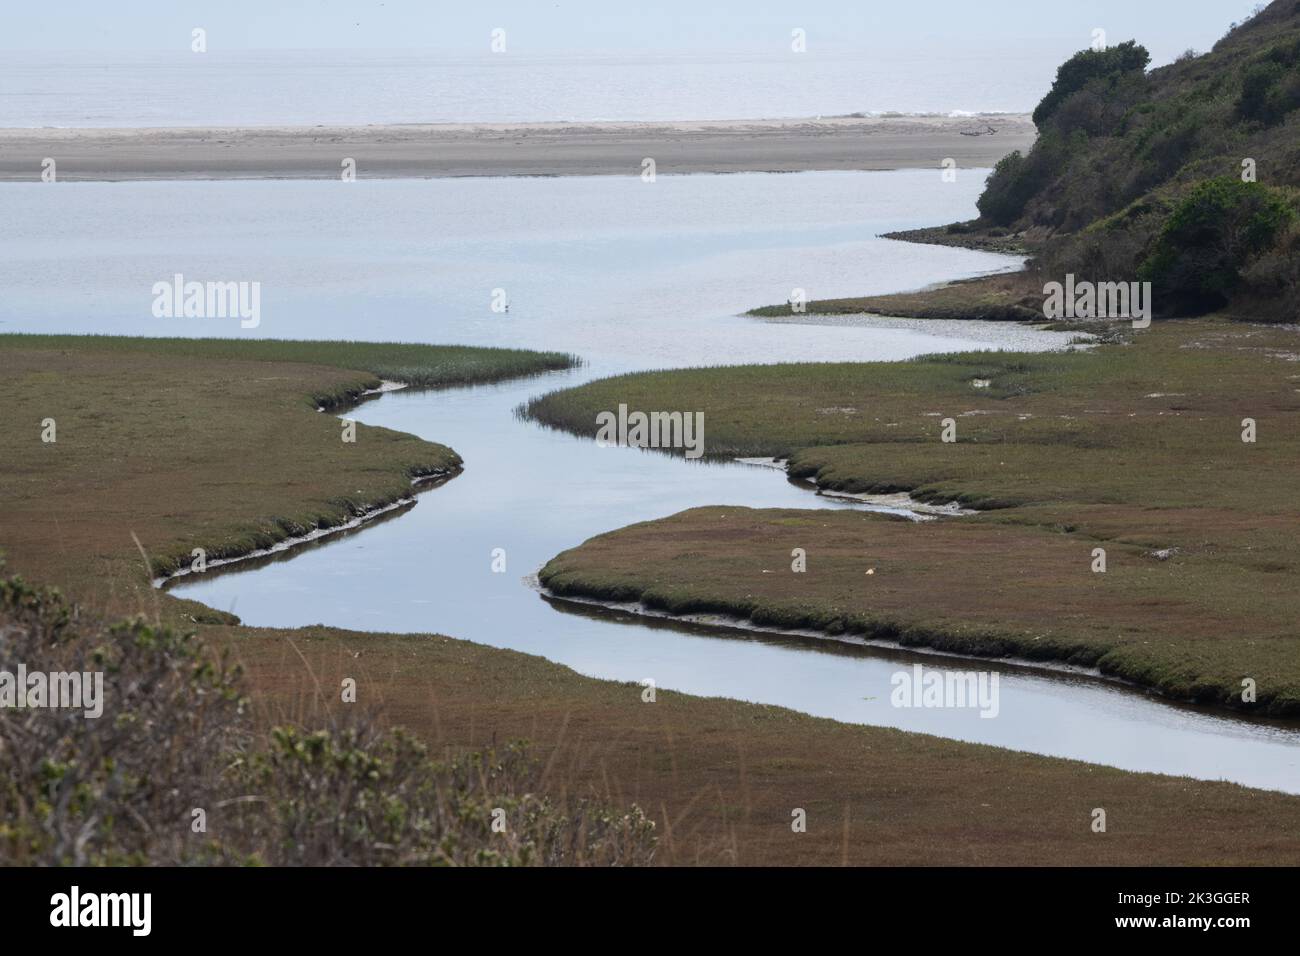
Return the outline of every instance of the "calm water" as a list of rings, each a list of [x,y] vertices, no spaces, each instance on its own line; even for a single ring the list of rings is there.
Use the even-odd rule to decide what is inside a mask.
[[[94,127],[636,120],[640,121],[804,117],[869,112],[1029,111],[1050,85],[1057,65],[1088,39],[1086,34],[1013,50],[973,49],[952,55],[879,49],[869,53],[789,52],[788,44],[776,43],[770,54],[596,55],[547,56],[521,51],[498,55],[483,55],[333,51],[221,51],[214,42],[207,54],[178,53],[40,53],[7,51],[0,59],[0,127]]]
[[[700,464],[629,449],[607,448],[519,421],[512,410],[534,394],[613,372],[643,368],[759,361],[896,359],[926,352],[982,347],[1061,348],[1066,337],[1014,327],[969,325],[948,336],[883,322],[861,327],[766,325],[737,315],[751,305],[783,300],[798,285],[815,297],[916,287],[928,282],[1016,266],[1005,257],[877,240],[877,232],[970,216],[982,176],[945,185],[930,171],[899,172],[621,179],[387,181],[380,183],[202,183],[14,185],[0,190],[9,217],[0,240],[0,329],[172,334],[241,334],[233,321],[159,320],[150,315],[150,285],[178,271],[197,278],[261,280],[264,319],[256,334],[526,345],[575,351],[591,362],[582,369],[527,381],[441,392],[396,392],[365,403],[350,416],[448,443],[466,458],[465,474],[421,496],[411,510],[283,559],[180,582],[176,591],[264,625],[330,624],[370,630],[432,631],[543,655],[592,675],[777,704],[847,721],[886,725],[1125,767],[1217,778],[1300,792],[1300,736],[1293,730],[1239,721],[1172,705],[1088,678],[998,665],[946,662],[961,669],[997,669],[1001,675],[1000,716],[982,720],[974,710],[895,709],[889,705],[890,677],[915,660],[941,666],[942,659],[787,638],[744,637],[548,603],[526,581],[548,558],[594,534],[702,504],[850,508],[790,483],[777,471],[738,464]],[[513,305],[504,316],[489,310],[491,290],[506,288]],[[506,549],[507,573],[491,572],[492,549]]]
[[[945,184],[936,170],[883,173],[808,173],[795,175],[661,176],[652,184],[635,177],[322,182],[12,184],[0,188],[6,223],[0,234],[0,330],[43,328],[124,334],[399,340],[516,346],[573,351],[600,369],[867,356],[897,358],[937,348],[976,347],[976,338],[950,342],[912,333],[766,326],[735,316],[744,308],[787,300],[796,287],[817,298],[917,287],[949,278],[1017,267],[1008,257],[880,240],[877,234],[973,210],[985,172],[961,171],[957,183]],[[177,273],[197,279],[260,281],[262,325],[246,334],[235,320],[156,319],[151,315],[152,285]],[[508,315],[490,308],[496,288],[509,297]]]

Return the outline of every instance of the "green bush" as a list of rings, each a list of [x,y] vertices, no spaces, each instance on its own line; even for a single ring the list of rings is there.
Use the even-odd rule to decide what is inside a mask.
[[[1071,133],[1084,133],[1089,137],[1105,137],[1123,134],[1132,111],[1142,101],[1148,90],[1147,76],[1141,70],[1135,70],[1092,79],[1064,99],[1052,113],[1049,128]]]
[[[419,742],[359,711],[314,727],[282,726],[266,732],[253,722],[240,689],[239,672],[192,637],[136,621],[110,628],[81,618],[57,593],[0,577],[0,670],[24,664],[30,672],[101,672],[103,681],[100,717],[65,708],[0,707],[0,865],[87,866],[148,865],[615,865],[652,863],[655,851],[654,823],[636,806],[619,811],[580,793],[548,794],[542,768],[517,745],[438,762]],[[195,829],[195,808],[203,811],[204,827]]]
[[[1025,174],[1027,161],[1018,149],[997,162],[977,203],[981,217],[999,225],[1008,225],[1020,216],[1034,191]]]
[[[1236,104],[1236,111],[1240,117],[1271,126],[1280,122],[1291,112],[1300,107],[1300,39],[1276,44],[1253,59],[1243,72],[1239,97]]]
[[[1269,126],[1279,123],[1291,112],[1300,107],[1300,77],[1294,69],[1288,70],[1276,62],[1267,61],[1253,65],[1248,69],[1243,79],[1242,92],[1236,108],[1244,118],[1255,120]]]
[[[1164,312],[1196,315],[1223,307],[1240,284],[1242,270],[1252,258],[1270,249],[1294,218],[1294,209],[1283,193],[1264,185],[1226,177],[1200,182],[1176,206],[1157,237],[1154,250],[1141,267],[1140,278],[1153,283],[1153,291]]]
[[[1029,202],[1053,180],[1065,174],[1073,158],[1081,154],[1081,142],[1087,140],[1083,133],[1066,137],[1054,130],[1048,130],[1041,135],[1027,157],[1016,151],[999,161],[976,205],[986,225],[1009,226],[1024,216]],[[1049,225],[1060,225],[1056,220]]]
[[[1084,50],[1076,54],[1059,67],[1053,86],[1034,111],[1033,120],[1040,128],[1070,96],[1082,90],[1096,80],[1112,80],[1137,71],[1144,71],[1151,60],[1149,52],[1134,41],[1127,41],[1119,45],[1101,50]]]
[[[1279,238],[1272,248],[1250,263],[1241,273],[1245,287],[1241,296],[1242,315],[1254,321],[1295,322],[1300,313],[1300,226],[1293,222],[1286,234]]]

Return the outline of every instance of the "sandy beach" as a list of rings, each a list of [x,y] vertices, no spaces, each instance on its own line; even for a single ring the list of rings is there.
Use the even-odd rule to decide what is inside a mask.
[[[988,114],[957,118],[933,116],[838,117],[803,120],[749,120],[661,123],[644,122],[208,128],[69,129],[0,129],[0,182],[40,181],[44,158],[54,158],[58,181],[120,181],[177,179],[339,179],[345,158],[355,160],[357,178],[410,178],[496,176],[641,175],[644,158],[653,158],[659,174],[939,168],[946,158],[963,168],[990,167],[1014,149],[1027,150],[1037,134],[1027,115]]]

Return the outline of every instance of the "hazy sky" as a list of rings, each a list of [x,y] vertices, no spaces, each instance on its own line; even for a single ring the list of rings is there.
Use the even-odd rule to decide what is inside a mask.
[[[449,2],[445,0],[61,0],[46,3],[11,0],[5,4],[0,46],[6,49],[188,50],[193,26],[207,29],[209,50],[265,48],[429,48],[467,53],[486,52],[492,28],[505,28],[510,52],[522,53],[709,53],[788,49],[793,27],[807,31],[808,52],[885,50],[945,54],[1042,47],[1044,52],[1087,47],[1093,28],[1104,28],[1111,44],[1135,37],[1148,46],[1159,64],[1191,46],[1204,51],[1259,0],[806,0],[797,3],[768,0],[558,0]]]

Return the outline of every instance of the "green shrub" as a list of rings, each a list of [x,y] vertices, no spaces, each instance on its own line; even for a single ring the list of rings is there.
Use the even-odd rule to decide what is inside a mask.
[[[29,672],[100,672],[103,679],[100,717],[65,708],[0,707],[0,865],[589,865],[645,864],[654,861],[654,824],[637,806],[619,812],[594,799],[570,793],[557,800],[543,789],[543,770],[518,746],[436,762],[412,737],[385,728],[362,710],[317,727],[281,726],[267,733],[255,727],[239,688],[239,672],[192,637],[136,621],[110,628],[82,619],[57,593],[0,577],[0,668],[12,670],[21,662]],[[204,828],[194,827],[196,807],[203,812]],[[492,826],[497,815],[506,829]]]
[[[1251,259],[1269,249],[1295,217],[1292,205],[1281,192],[1258,183],[1247,183],[1231,176],[1198,183],[1175,208],[1159,233],[1153,251],[1141,267],[1140,278],[1153,282],[1153,290],[1163,311],[1195,315],[1223,307],[1241,282],[1241,271]]]
[[[1010,224],[1021,215],[1033,191],[1025,176],[1026,158],[1017,150],[1006,156],[997,163],[977,203],[981,217],[999,225]]]
[[[1140,172],[1137,180],[1143,193],[1169,180],[1193,156],[1197,154],[1196,148],[1201,136],[1209,127],[1209,117],[1200,111],[1189,111],[1172,120],[1168,125],[1152,126],[1143,138],[1144,142],[1136,159],[1136,166]]]
[[[1252,60],[1243,72],[1240,94],[1236,104],[1236,111],[1241,117],[1271,126],[1280,122],[1291,112],[1300,107],[1300,39],[1276,44]]]
[[[1137,70],[1091,79],[1081,88],[1064,99],[1052,114],[1050,128],[1066,132],[1085,133],[1090,137],[1105,137],[1120,134],[1126,126],[1130,114],[1147,92],[1147,77],[1142,71]]]
[[[1256,321],[1295,322],[1300,315],[1300,225],[1293,222],[1287,232],[1268,250],[1248,265],[1242,272],[1244,288],[1242,296],[1243,316]]]
[[[1053,130],[1042,134],[1027,157],[1016,151],[999,161],[988,180],[984,191],[976,203],[982,217],[987,223],[999,226],[1009,226],[1024,215],[1028,203],[1053,178],[1062,174],[1072,152],[1064,139]]]
[[[1034,111],[1033,120],[1040,128],[1070,96],[1082,90],[1096,80],[1112,80],[1133,72],[1145,70],[1150,61],[1150,53],[1134,41],[1127,42],[1101,50],[1084,50],[1076,54],[1059,67],[1053,86]]]

